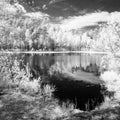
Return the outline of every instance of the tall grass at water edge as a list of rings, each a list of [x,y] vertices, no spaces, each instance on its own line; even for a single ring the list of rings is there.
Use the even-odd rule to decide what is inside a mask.
[[[113,106],[111,107],[115,106],[119,106],[120,98],[120,61],[119,56],[115,56],[114,54],[109,55],[111,54],[108,55],[103,57],[101,64],[101,68],[103,72],[102,72],[100,77],[105,83],[105,85],[107,89],[111,94],[107,95],[111,98],[110,99],[106,98],[106,100],[108,100],[110,104],[108,104],[110,105],[106,107],[108,107]]]
[[[0,103],[0,119],[7,119],[11,120],[22,119],[30,120],[33,119],[37,120],[42,119],[52,119],[50,120],[56,119],[62,117],[68,116],[74,112],[74,105],[70,103],[64,103],[61,105],[60,105],[58,100],[54,98],[53,93],[55,89],[55,87],[51,85],[45,84],[47,85],[42,85],[42,81],[41,78],[35,79],[32,78],[32,76],[29,71],[29,67],[27,67],[24,69],[20,69],[19,64],[20,66],[20,61],[16,60],[18,59],[13,60],[10,54],[0,54],[0,94],[1,98]]]

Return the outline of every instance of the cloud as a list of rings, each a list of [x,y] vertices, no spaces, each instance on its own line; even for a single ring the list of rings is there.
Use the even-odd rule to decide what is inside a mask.
[[[112,22],[119,21],[120,16],[120,12],[111,12],[113,13],[105,12],[95,12],[97,13],[93,13],[82,16],[77,16],[71,17],[62,21],[61,24],[61,29],[66,30],[64,31],[69,30],[67,31],[74,29],[82,28],[88,26],[96,25],[100,22]]]

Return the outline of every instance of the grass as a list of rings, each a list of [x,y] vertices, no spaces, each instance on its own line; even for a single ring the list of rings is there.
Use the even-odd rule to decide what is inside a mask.
[[[1,69],[0,74],[1,78],[0,85],[0,93],[1,97],[0,104],[0,119],[7,120],[7,119],[12,120],[20,119],[23,120],[30,120],[34,119],[36,120],[43,119],[47,119],[51,120],[59,118],[64,116],[68,116],[73,110],[74,112],[74,105],[69,103],[64,103],[61,105],[60,105],[58,100],[54,98],[53,93],[55,91],[55,87],[51,85],[45,84],[47,85],[43,85],[42,82],[41,78],[35,79],[32,78],[32,76],[29,71],[29,68],[27,67],[24,69],[20,69],[19,64],[20,66],[20,61],[16,60],[17,59],[13,60],[12,59],[11,55],[7,54],[1,54],[0,59],[0,65]]]
[[[18,119],[25,120],[37,120],[41,119],[50,120],[55,120],[59,119],[61,120],[68,119],[72,120],[81,119],[85,120],[87,119],[92,120],[96,120],[109,119],[107,120],[115,119],[119,119],[119,114],[120,110],[118,105],[113,107],[114,103],[113,103],[112,107],[110,107],[111,103],[111,99],[109,102],[110,104],[103,109],[103,108],[87,112],[82,112],[78,110],[75,109],[75,105],[72,104],[68,102],[69,103],[62,103],[62,105],[60,105],[58,100],[54,98],[53,93],[56,88],[54,86],[46,85],[44,85],[43,87],[41,78],[36,79],[32,79],[32,76],[29,71],[29,67],[27,65],[25,69],[20,69],[19,65],[20,63],[21,62],[16,59],[15,59],[10,55],[12,54],[0,54],[0,65],[1,69],[0,73],[1,77],[0,86],[1,84],[0,89],[3,93],[1,96],[0,105],[0,119],[5,120],[9,119],[10,120],[14,120]],[[116,69],[116,73],[112,71],[112,67],[109,67],[111,71],[107,73],[105,71],[101,76],[105,83],[106,81],[106,86],[110,92],[111,89],[115,90],[116,87],[119,90],[118,82],[119,84],[119,79],[116,80],[118,77],[119,69]],[[117,101],[116,103],[120,102],[119,101],[117,94],[118,96],[118,91],[117,91],[114,97]],[[109,88],[109,83],[114,87],[110,89]],[[86,109],[89,109],[89,102],[87,106],[86,104]],[[110,62],[106,62],[107,64],[112,63]],[[108,99],[106,99],[106,100],[108,104]],[[103,107],[105,107],[106,103],[105,106],[103,103]]]

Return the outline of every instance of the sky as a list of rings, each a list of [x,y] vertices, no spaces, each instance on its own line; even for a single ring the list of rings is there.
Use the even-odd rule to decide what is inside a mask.
[[[84,15],[84,14],[93,12],[101,10],[102,11],[112,12],[116,11],[120,11],[120,0],[19,0],[22,1],[26,2],[29,1],[30,4],[30,1],[34,1],[34,5],[33,6],[37,8],[39,7],[41,10],[51,15],[52,16],[63,16],[80,15]]]
[[[61,23],[60,25],[61,29],[66,30],[64,31],[69,30],[83,28],[87,26],[92,26],[96,25],[100,22],[112,22],[116,20],[119,20],[120,16],[120,0],[34,0],[35,1],[34,5],[31,6],[36,8],[39,7],[41,8],[37,11],[41,11],[46,13],[50,15],[50,16],[57,17],[61,17],[65,18]],[[30,1],[33,1],[31,0],[27,0]],[[26,0],[24,0],[24,1],[28,1]]]
[[[78,14],[83,14],[91,12],[98,11],[98,10],[111,12],[118,11],[120,10],[120,0],[63,0],[62,2],[67,5],[66,6],[67,7],[65,12],[67,13],[68,11],[72,12],[70,11],[74,11],[73,14],[75,13]],[[58,2],[58,7],[60,3],[61,2]],[[62,5],[61,4],[61,8],[62,10]],[[63,5],[64,6],[63,8],[66,7]]]

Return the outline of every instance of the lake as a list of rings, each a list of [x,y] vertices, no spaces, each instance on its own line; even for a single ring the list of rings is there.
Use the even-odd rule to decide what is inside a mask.
[[[22,58],[24,64],[29,66],[30,70],[33,75],[34,78],[42,77],[41,78],[44,84],[50,84],[54,85],[56,89],[54,93],[54,97],[59,99],[60,101],[60,105],[62,102],[66,102],[68,101],[75,104],[77,109],[78,108],[82,110],[92,110],[101,105],[104,101],[103,88],[101,84],[104,83],[99,79],[100,71],[100,65],[101,59],[103,55],[93,54],[22,54],[18,55],[18,58]]]

